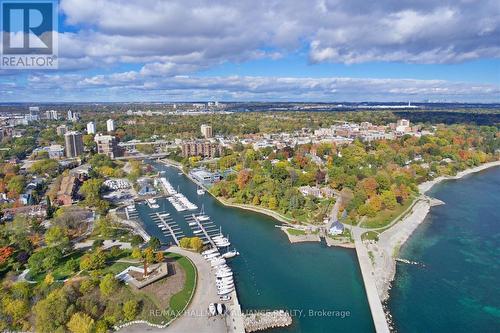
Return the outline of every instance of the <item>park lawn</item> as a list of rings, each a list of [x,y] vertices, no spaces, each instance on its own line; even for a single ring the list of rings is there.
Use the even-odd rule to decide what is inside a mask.
[[[286,229],[289,234],[295,236],[301,236],[306,234],[307,233],[303,230],[296,229],[290,228],[288,228]]]
[[[109,273],[115,275],[121,272],[127,268],[131,266],[135,266],[139,267],[140,265],[140,263],[136,264],[124,262],[115,262],[103,269],[103,273],[101,274],[105,275]]]
[[[373,240],[378,241],[378,239],[379,233],[376,231],[370,231],[363,233],[361,237],[363,241],[364,240]]]
[[[197,270],[191,261],[186,257],[173,253],[168,253],[165,257],[175,260],[181,266],[185,273],[185,280],[183,289],[179,292],[170,297],[168,309],[159,308],[159,302],[156,296],[148,292],[139,292],[141,296],[146,298],[155,305],[157,309],[161,310],[161,316],[155,315],[155,312],[143,312],[142,318],[154,323],[165,323],[176,318],[177,316],[182,314],[182,312],[188,305],[195,291],[197,282]]]
[[[172,258],[178,262],[185,272],[186,276],[185,284],[183,290],[176,294],[171,297],[170,302],[170,308],[174,313],[181,312],[188,305],[191,300],[191,298],[195,291],[197,282],[197,272],[196,268],[190,260],[186,257],[175,254],[169,254],[168,257]]]
[[[390,210],[386,209],[380,212],[373,218],[368,218],[362,223],[362,227],[369,228],[382,228],[388,225],[396,218],[408,209],[414,202],[414,196],[412,196],[402,205],[398,205],[394,210]]]

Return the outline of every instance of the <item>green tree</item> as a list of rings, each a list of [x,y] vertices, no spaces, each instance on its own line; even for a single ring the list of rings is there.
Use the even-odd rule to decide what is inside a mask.
[[[123,306],[123,312],[125,319],[130,321],[134,320],[138,313],[139,308],[139,304],[134,300],[130,300],[126,302],[125,302]]]
[[[148,246],[152,248],[154,250],[158,250],[160,248],[161,244],[159,239],[155,237],[151,237],[148,243]]]
[[[119,285],[118,281],[116,279],[113,274],[106,274],[102,279],[99,286],[100,290],[102,294],[103,295],[107,297],[111,295],[115,291],[116,291]]]
[[[46,231],[45,236],[45,242],[46,242],[48,246],[55,246],[60,245],[63,247],[67,247],[69,244],[69,239],[67,236],[67,232],[63,227],[59,226],[56,225],[51,227]]]
[[[83,256],[80,261],[80,269],[83,270],[95,270],[100,269],[104,267],[106,263],[106,255],[104,251],[103,251],[99,248],[98,248],[91,253],[90,253]]]
[[[88,315],[82,312],[78,312],[74,314],[73,314],[70,319],[67,325],[68,329],[73,333],[92,333],[94,329],[95,324],[93,319]]]
[[[64,326],[71,314],[69,311],[70,303],[64,289],[57,289],[48,294],[48,296],[44,299],[39,301],[34,307],[35,323],[36,332],[47,333],[52,333]]]

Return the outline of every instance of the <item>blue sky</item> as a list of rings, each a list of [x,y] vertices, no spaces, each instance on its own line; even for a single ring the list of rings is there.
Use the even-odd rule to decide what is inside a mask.
[[[59,30],[59,70],[0,71],[0,100],[9,102],[86,101],[167,101],[210,100],[269,101],[373,101],[500,102],[500,24],[497,19],[500,14],[500,7],[496,1],[485,0],[480,2],[431,0],[411,1],[380,0],[375,2],[338,0],[240,1],[218,0],[207,2],[192,0],[92,0],[61,0]]]

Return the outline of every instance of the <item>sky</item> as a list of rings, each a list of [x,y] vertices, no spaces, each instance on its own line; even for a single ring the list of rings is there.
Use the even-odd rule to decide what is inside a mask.
[[[500,5],[498,0],[264,0],[60,0],[59,5],[59,68],[55,70],[0,70],[0,102],[59,102],[224,101],[311,101],[326,102],[359,101],[424,102],[500,102]]]

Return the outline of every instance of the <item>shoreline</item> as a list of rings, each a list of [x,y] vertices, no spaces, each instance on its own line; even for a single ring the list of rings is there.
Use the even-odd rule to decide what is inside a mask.
[[[424,221],[432,206],[443,203],[438,200],[424,195],[434,186],[446,180],[460,179],[468,175],[475,173],[494,167],[500,166],[500,160],[482,164],[479,166],[464,170],[460,172],[455,176],[442,176],[423,183],[418,186],[420,194],[410,212],[405,215],[402,219],[391,227],[380,234],[378,242],[366,242],[365,246],[373,255],[373,273],[380,298],[382,302],[387,301],[389,297],[389,293],[396,274],[396,258],[400,248],[410,238],[413,233]]]

